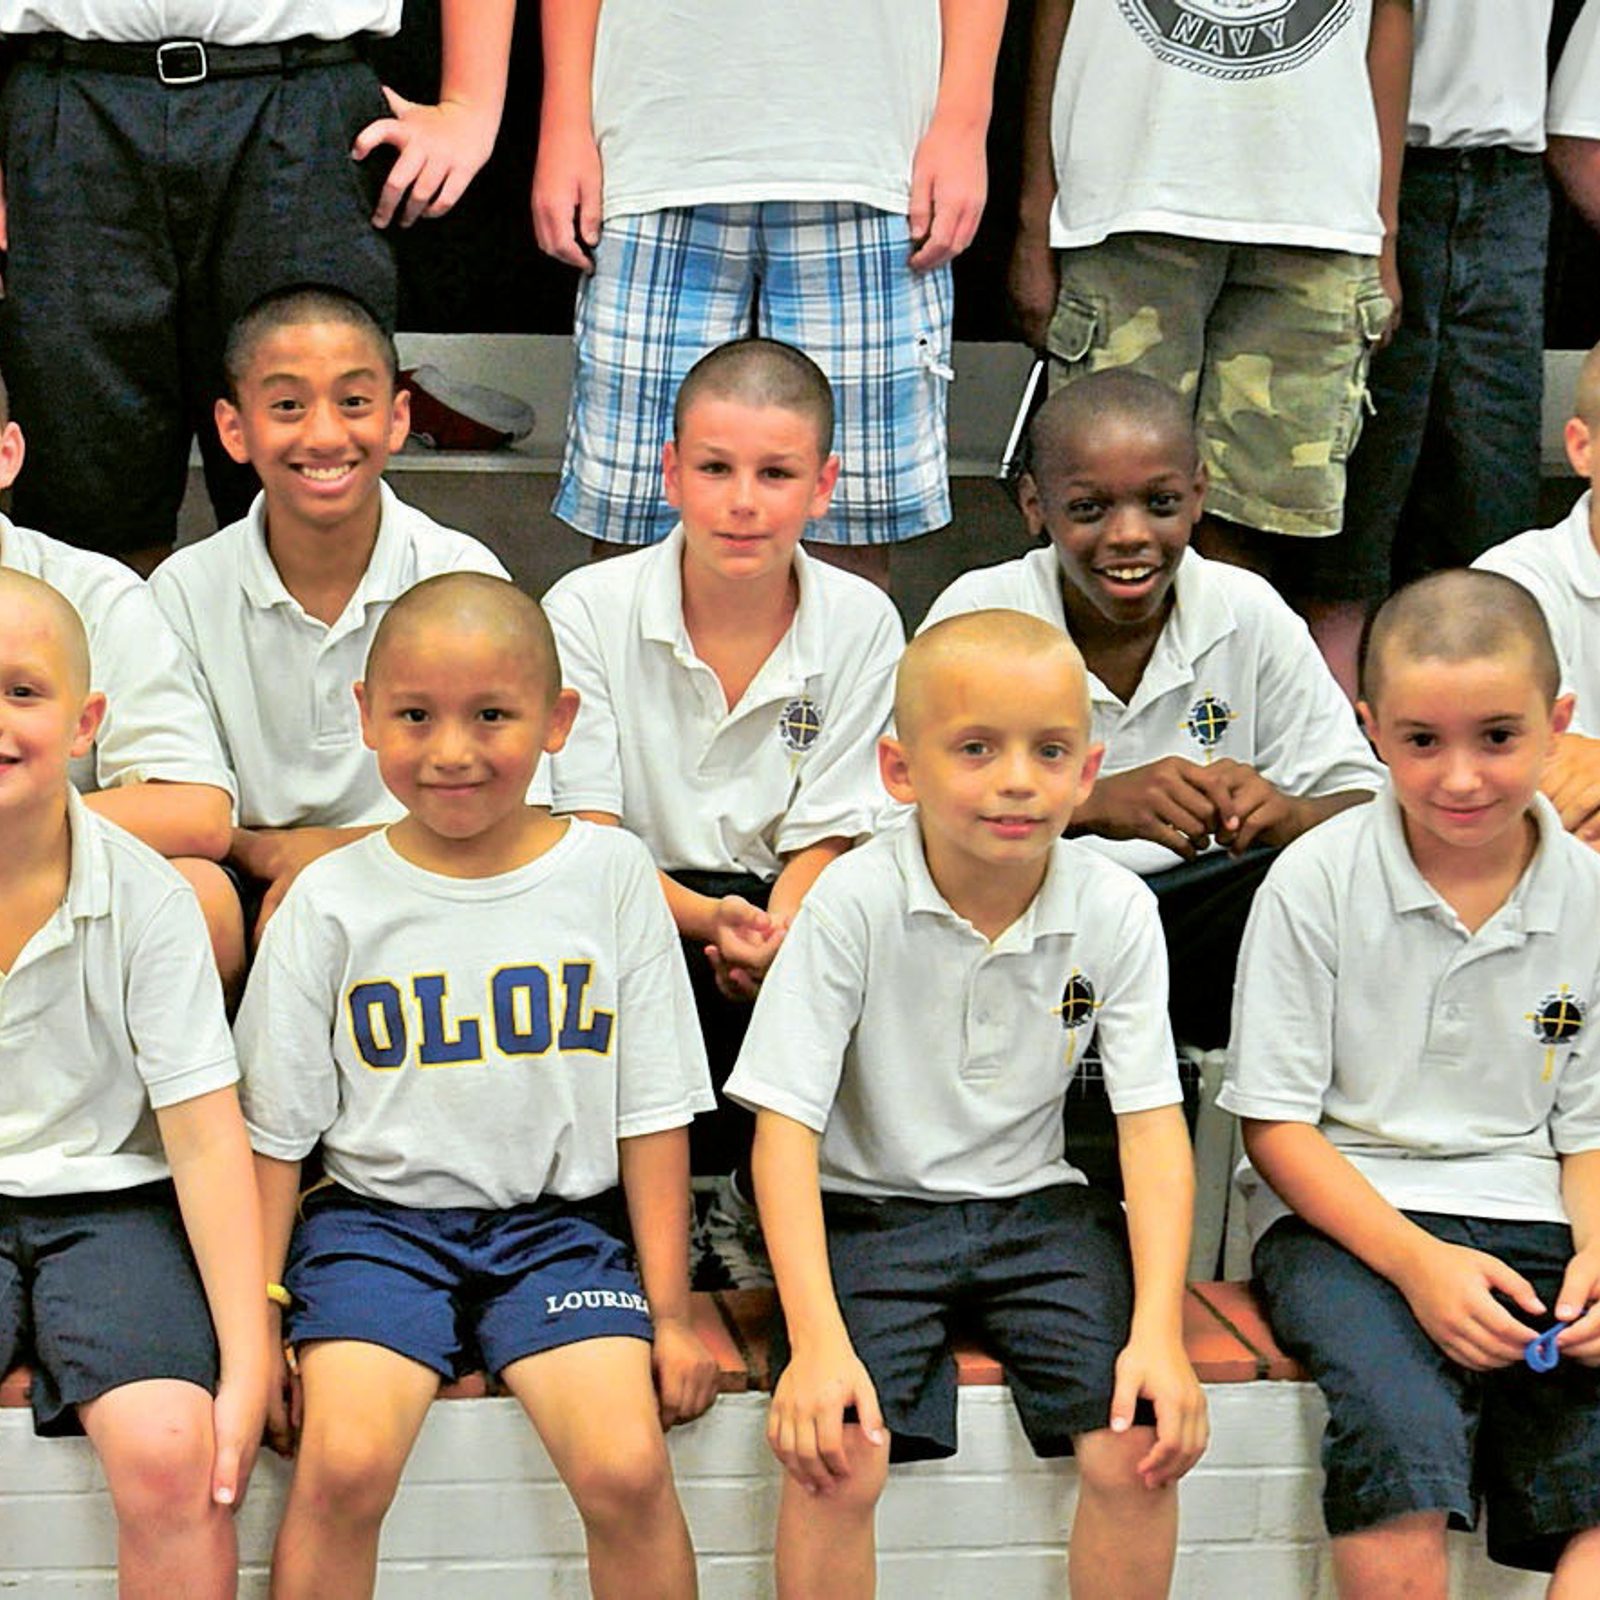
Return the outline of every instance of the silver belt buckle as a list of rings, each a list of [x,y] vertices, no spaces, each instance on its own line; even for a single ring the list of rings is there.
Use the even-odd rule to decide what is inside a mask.
[[[157,75],[161,83],[167,86],[182,86],[205,81],[208,75],[208,62],[204,43],[197,39],[181,39],[162,42],[156,50]]]

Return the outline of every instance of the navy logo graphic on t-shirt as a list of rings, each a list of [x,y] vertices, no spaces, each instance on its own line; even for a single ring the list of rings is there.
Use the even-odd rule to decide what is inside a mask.
[[[1236,714],[1227,703],[1218,696],[1206,694],[1194,703],[1185,716],[1183,727],[1208,756],[1221,741]]]
[[[779,735],[786,748],[795,755],[808,751],[823,729],[820,708],[809,697],[801,696],[789,700],[783,707],[778,724]]]
[[[1117,0],[1128,22],[1160,60],[1212,77],[1243,80],[1294,69],[1315,54],[1352,19],[1352,0]]]
[[[1525,1014],[1524,1019],[1532,1025],[1534,1036],[1546,1046],[1542,1081],[1549,1081],[1552,1076],[1556,1048],[1573,1044],[1581,1032],[1585,1021],[1585,1008],[1583,1002],[1570,992],[1568,985],[1562,984],[1558,990],[1543,997],[1534,1011]]]

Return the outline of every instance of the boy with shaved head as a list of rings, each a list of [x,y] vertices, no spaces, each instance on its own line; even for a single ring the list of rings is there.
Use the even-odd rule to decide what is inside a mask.
[[[1029,612],[1068,630],[1087,662],[1094,736],[1107,749],[1104,767],[1091,795],[1073,814],[1072,831],[1152,881],[1168,931],[1175,1022],[1185,1043],[1208,1047],[1224,1044],[1235,951],[1252,891],[1263,869],[1261,846],[1280,846],[1378,788],[1382,776],[1303,622],[1264,580],[1239,568],[1205,559],[1189,545],[1208,488],[1187,400],[1153,378],[1120,369],[1084,377],[1053,395],[1032,421],[1019,497],[1030,531],[1049,540],[1023,558],[963,574],[935,601],[923,626],[962,612],[999,605]]]
[[[553,816],[525,799],[540,756],[560,749],[577,708],[542,611],[507,581],[475,573],[432,577],[398,599],[378,626],[358,693],[363,735],[405,816],[385,830],[316,860],[296,881],[264,937],[238,1021],[246,1113],[262,1197],[267,1265],[303,1385],[304,1419],[273,1571],[275,1596],[368,1594],[374,1584],[379,1528],[438,1385],[484,1365],[522,1402],[578,1503],[596,1595],[693,1595],[693,1560],[661,1429],[703,1411],[714,1395],[715,1366],[688,1324],[686,1123],[711,1100],[678,942],[646,850],[627,833]],[[302,1160],[320,1143],[327,1182],[295,1204]],[[289,1414],[281,1384],[268,1413],[274,1443],[289,1446]]]
[[[267,1357],[258,1213],[235,1086],[238,1071],[202,914],[183,878],[150,848],[82,802],[70,780],[71,765],[94,746],[106,698],[92,691],[88,639],[77,611],[53,588],[6,567],[0,570],[0,1109],[0,1370],[25,1359],[35,1367],[30,1397],[39,1434],[87,1433],[102,1464],[118,1522],[118,1590],[132,1598],[231,1593],[237,1576],[232,1509],[242,1497],[261,1432]]]
[[[1583,361],[1565,434],[1566,453],[1573,468],[1589,484],[1566,518],[1554,527],[1525,532],[1483,553],[1473,565],[1512,577],[1534,596],[1545,616],[1560,661],[1563,687],[1576,695],[1573,724],[1562,737],[1541,785],[1567,827],[1588,844],[1600,849],[1600,506],[1593,489],[1600,476],[1600,346],[1594,347]]]
[[[756,990],[816,873],[870,832],[885,802],[874,764],[874,742],[886,725],[903,631],[891,601],[866,581],[808,557],[799,544],[808,522],[827,508],[840,465],[832,450],[834,407],[829,382],[807,354],[774,340],[748,338],[714,349],[690,370],[676,398],[675,435],[662,453],[667,495],[682,519],[665,542],[567,574],[545,597],[569,684],[581,693],[583,712],[551,767],[556,808],[631,829],[649,846],[684,943],[716,1086],[731,1072]],[[748,1190],[749,1117],[725,1102],[694,1133],[694,1171],[720,1178],[706,1225],[711,1287],[768,1282]]]
[[[1206,1441],[1204,1401],[1183,1350],[1180,1313],[1194,1188],[1164,998],[1165,964],[1153,899],[1133,875],[1061,834],[1099,767],[1081,657],[1060,629],[1013,611],[985,611],[944,622],[915,639],[898,669],[895,733],[878,746],[884,785],[915,814],[827,868],[805,900],[764,984],[728,1093],[757,1110],[754,1180],[787,1327],[788,1357],[773,1397],[768,1437],[786,1470],[777,1541],[778,1591],[783,1600],[852,1600],[874,1592],[874,1510],[891,1461],[949,1457],[957,1448],[953,1326],[976,1326],[1003,1363],[1026,1432],[1039,1455],[1077,1454],[1081,1478],[1068,1567],[1075,1600],[1151,1600],[1168,1592],[1176,1538],[1176,1484]],[[1063,1102],[1074,1071],[1097,1039],[1115,1113],[1128,1214],[1063,1157]]]
[[[1538,784],[1572,714],[1543,618],[1527,592],[1497,573],[1445,570],[1399,592],[1375,617],[1364,670],[1362,716],[1391,780],[1372,804],[1332,820],[1283,852],[1258,893],[1241,953],[1228,1078],[1219,1102],[1244,1119],[1245,1192],[1256,1270],[1279,1342],[1309,1367],[1329,1403],[1324,1506],[1339,1594],[1446,1600],[1446,1526],[1471,1526],[1484,1505],[1492,1559],[1554,1574],[1549,1594],[1567,1600],[1600,1593],[1600,1060],[1591,1016],[1600,990],[1600,860],[1565,831]],[[1556,1328],[1554,1371],[1535,1369],[1529,1342]]]

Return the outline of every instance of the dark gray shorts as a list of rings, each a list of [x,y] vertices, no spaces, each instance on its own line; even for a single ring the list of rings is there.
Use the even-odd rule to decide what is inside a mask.
[[[1029,1442],[1040,1457],[1070,1455],[1075,1436],[1108,1426],[1116,1360],[1128,1338],[1132,1308],[1131,1265],[1122,1208],[1110,1194],[1084,1185],[1065,1184],[1010,1199],[954,1201],[870,1200],[824,1195],[830,1264],[838,1303],[856,1353],[868,1370],[890,1433],[892,1461],[945,1458],[957,1449],[957,1374],[951,1348],[953,1334],[967,1331],[1001,1362]],[[1142,1402],[1136,1421],[1153,1423],[1153,1412]],[[786,1346],[776,1346],[775,1371],[787,1361]]]
[[[82,1433],[75,1408],[113,1389],[137,1381],[168,1379],[190,1381],[214,1393],[218,1370],[217,1349],[210,1314],[170,1182],[105,1193],[26,1199],[0,1197],[0,1371],[24,1360],[35,1367],[30,1396],[37,1433],[47,1436]]]
[[[1537,1571],[1551,1571],[1571,1535],[1600,1523],[1600,1370],[1563,1359],[1553,1373],[1536,1374],[1522,1362],[1482,1375],[1455,1365],[1424,1332],[1400,1291],[1337,1244],[1295,1217],[1275,1223],[1256,1247],[1254,1263],[1273,1329],[1283,1348],[1311,1369],[1331,1413],[1323,1444],[1325,1518],[1331,1535],[1354,1533],[1407,1513],[1444,1510],[1457,1528],[1474,1527],[1480,1503],[1487,1509],[1487,1552],[1496,1562]],[[1547,1305],[1553,1305],[1574,1247],[1568,1227],[1407,1212],[1409,1218],[1439,1238],[1490,1253],[1527,1277]],[[1529,1323],[1542,1330],[1549,1318]]]

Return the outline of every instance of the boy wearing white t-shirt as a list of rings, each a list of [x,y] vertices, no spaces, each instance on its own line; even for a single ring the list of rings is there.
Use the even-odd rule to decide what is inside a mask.
[[[1569,461],[1576,472],[1590,484],[1560,525],[1525,532],[1484,552],[1472,565],[1513,578],[1537,599],[1552,637],[1561,669],[1563,690],[1575,696],[1574,716],[1544,774],[1540,787],[1556,807],[1563,824],[1585,842],[1600,849],[1600,738],[1589,730],[1600,730],[1600,516],[1594,491],[1600,468],[1600,348],[1591,349],[1582,366],[1564,436]]]
[[[1491,1558],[1554,1575],[1551,1596],[1591,1596],[1600,1582],[1600,1062],[1590,1021],[1600,984],[1600,861],[1563,831],[1537,783],[1572,710],[1542,616],[1524,589],[1497,574],[1452,570],[1422,580],[1390,600],[1374,621],[1364,670],[1362,716],[1391,774],[1387,792],[1289,847],[1260,889],[1242,950],[1229,1070],[1219,1103],[1243,1118],[1248,1163],[1241,1171],[1258,1275],[1276,1337],[1310,1369],[1329,1403],[1324,1504],[1339,1594],[1444,1600],[1450,1588],[1445,1527],[1471,1526],[1486,1503]],[[1549,1329],[1555,1344],[1542,1364],[1529,1344]]]
[[[578,1504],[595,1593],[692,1596],[694,1560],[672,1482],[662,1427],[703,1412],[715,1394],[715,1366],[688,1323],[686,1125],[710,1095],[675,933],[645,849],[627,833],[555,817],[525,800],[540,754],[560,748],[576,708],[540,609],[505,580],[450,573],[409,590],[380,623],[359,692],[363,732],[406,815],[391,827],[316,861],[299,879],[265,934],[238,1021],[244,1101],[263,1201],[267,1264],[304,1390],[295,1472],[275,1552],[273,1593],[285,1598],[371,1592],[382,1520],[439,1383],[485,1365],[524,1406]],[[327,1182],[295,1206],[302,1161],[320,1141]],[[280,1392],[268,1412],[273,1442],[289,1446],[289,1413]]]
[[[850,1600],[873,1593],[875,1508],[891,1461],[950,1457],[957,1447],[952,1327],[974,1328],[1001,1360],[1028,1439],[1039,1456],[1076,1455],[1081,1473],[1068,1569],[1076,1600],[1146,1600],[1168,1594],[1177,1533],[1176,1483],[1205,1448],[1205,1402],[1183,1349],[1180,1314],[1194,1184],[1163,1000],[1165,965],[1153,899],[1131,874],[1060,834],[1091,787],[1098,761],[1081,658],[1059,628],[1009,610],[950,619],[912,642],[898,671],[894,736],[879,746],[884,785],[916,814],[828,868],[806,900],[764,986],[729,1092],[757,1110],[754,1178],[788,1334],[767,1435],[786,1470],[777,1537],[778,1592],[788,1600]],[[1127,1212],[1064,1159],[1062,1115],[1067,1085],[1097,1036],[1116,1117]]]
[[[1224,1044],[1238,938],[1269,847],[1278,847],[1379,788],[1383,774],[1303,624],[1264,580],[1229,564],[1206,560],[1188,546],[1210,485],[1186,402],[1171,389],[1141,374],[1112,368],[1054,393],[1032,422],[1019,496],[1030,530],[1051,542],[1018,560],[965,573],[934,601],[923,626],[963,611],[1002,606],[1027,611],[1068,630],[1088,663],[1096,739],[1106,747],[1106,763],[1091,795],[1073,814],[1073,832],[1152,880],[1168,931],[1175,1026],[1183,1042],[1208,1048]]]
[[[409,393],[395,390],[397,359],[393,341],[361,302],[341,291],[302,284],[265,296],[233,325],[225,354],[230,396],[217,402],[217,425],[227,453],[256,470],[263,488],[246,518],[173,555],[152,575],[152,592],[194,663],[238,787],[238,819],[228,856],[243,876],[265,886],[259,921],[271,915],[297,870],[321,854],[393,818],[397,810],[361,740],[352,690],[384,609],[411,585],[435,573],[466,569],[505,576],[494,555],[474,538],[439,526],[392,495],[380,475],[409,429]]]
[[[885,594],[858,577],[808,558],[798,545],[808,520],[827,508],[840,463],[831,450],[833,411],[831,388],[814,362],[790,346],[754,338],[721,347],[696,363],[678,395],[674,437],[663,454],[667,494],[683,520],[663,544],[568,573],[545,597],[568,682],[584,706],[570,738],[551,763],[555,808],[630,828],[649,845],[686,948],[717,1086],[733,1067],[754,993],[801,901],[822,867],[872,831],[884,798],[875,768],[874,743],[889,721],[893,671],[903,644],[900,619]],[[695,1132],[695,1170],[705,1174],[739,1173],[748,1155],[749,1119],[735,1106]],[[737,1187],[726,1186],[718,1216],[749,1214]]]
[[[69,766],[92,748],[106,702],[90,688],[90,657],[81,618],[60,594],[32,576],[0,569],[0,1072],[0,1370],[22,1359],[34,1366],[30,1397],[39,1434],[87,1433],[103,1468],[117,1520],[120,1594],[231,1594],[238,1574],[233,1509],[243,1495],[261,1433],[268,1359],[259,1220],[235,1086],[238,1070],[202,916],[184,880],[151,849],[89,808],[72,787]]]
[[[1022,186],[1011,290],[1026,337],[1052,355],[1061,382],[1110,366],[1132,366],[1181,390],[1193,406],[1210,485],[1205,549],[1271,572],[1279,586],[1316,602],[1290,539],[1327,539],[1343,527],[1344,463],[1361,427],[1367,364],[1400,305],[1394,250],[1411,47],[1411,0],[1303,0],[1275,5],[1147,0],[1039,0],[1024,117]]]
[[[549,0],[541,7],[545,76],[533,209],[539,246],[583,271],[575,316],[576,369],[557,514],[594,540],[639,545],[666,538],[676,519],[662,497],[657,461],[670,432],[673,397],[691,365],[709,349],[754,330],[805,349],[827,373],[838,395],[843,466],[837,497],[807,532],[832,559],[887,586],[891,544],[943,526],[950,519],[945,416],[952,357],[951,260],[972,242],[987,192],[985,137],[1006,3],[994,0],[699,0],[692,21],[652,0]]]

